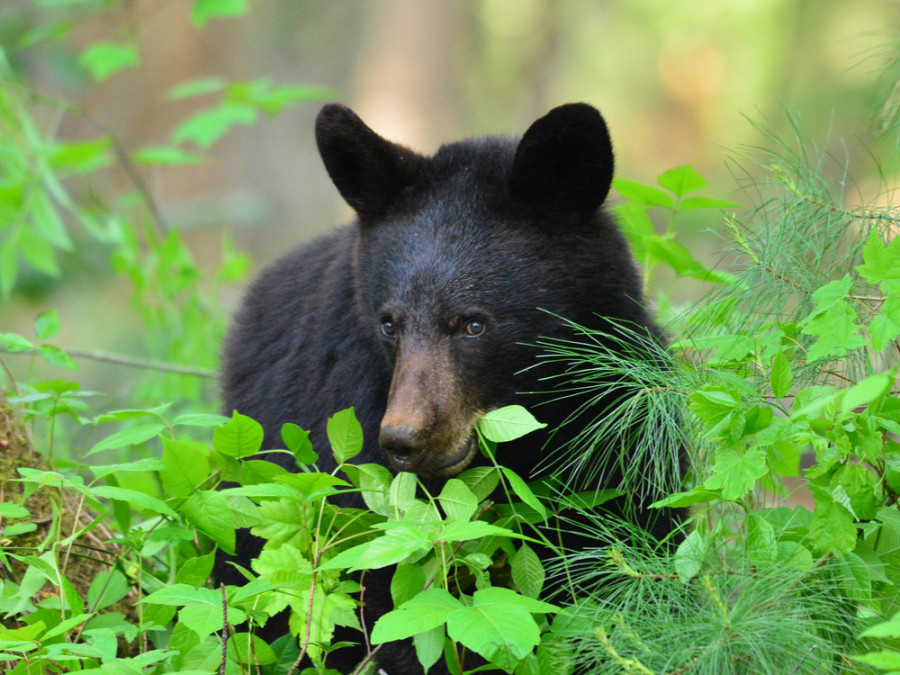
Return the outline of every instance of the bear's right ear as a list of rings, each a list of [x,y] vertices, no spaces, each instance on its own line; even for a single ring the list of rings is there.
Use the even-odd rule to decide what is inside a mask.
[[[342,105],[332,103],[324,106],[317,117],[315,129],[317,145],[329,176],[346,202],[361,216],[381,216],[386,212],[394,199],[407,187],[413,183],[424,157],[408,149],[388,141],[374,132],[350,109]]]
[[[604,119],[596,109],[584,103],[561,105],[533,123],[523,136],[516,149],[509,182],[509,192],[514,201],[545,213],[564,213],[590,216],[603,203],[609,191],[613,175],[614,161],[610,138]]]

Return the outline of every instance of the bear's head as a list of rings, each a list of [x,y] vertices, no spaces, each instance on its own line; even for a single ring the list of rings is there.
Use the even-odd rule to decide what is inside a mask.
[[[587,104],[569,104],[556,108],[532,124],[520,141],[491,136],[442,146],[433,157],[426,157],[379,137],[345,106],[328,105],[319,113],[316,129],[318,147],[332,181],[358,216],[359,233],[354,254],[356,295],[372,336],[381,343],[393,373],[379,440],[395,468],[434,478],[455,475],[471,462],[477,451],[475,423],[486,411],[516,402],[532,402],[521,394],[549,388],[539,380],[547,372],[532,368],[537,351],[531,346],[539,337],[563,334],[561,317],[589,325],[598,323],[594,313],[646,324],[639,279],[624,240],[602,208],[613,177],[613,153],[606,125],[599,112]],[[516,469],[515,457],[503,456],[502,463]],[[563,420],[546,418],[538,408],[537,417],[553,424]]]

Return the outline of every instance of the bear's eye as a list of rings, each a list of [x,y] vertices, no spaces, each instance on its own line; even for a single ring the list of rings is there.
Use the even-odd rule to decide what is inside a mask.
[[[486,327],[484,322],[473,318],[466,323],[464,330],[467,337],[478,337],[484,333]]]
[[[380,321],[381,332],[385,337],[390,338],[394,337],[396,333],[396,325],[391,317],[382,317]]]

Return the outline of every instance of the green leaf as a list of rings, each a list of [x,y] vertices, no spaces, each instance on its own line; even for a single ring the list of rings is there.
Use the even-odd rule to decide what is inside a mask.
[[[340,553],[330,560],[321,565],[319,569],[348,569],[352,571],[364,569],[377,569],[401,562],[412,554],[429,550],[431,546],[426,533],[417,527],[407,523],[397,522],[384,524],[397,526],[374,540],[355,546]]]
[[[884,294],[893,294],[900,291],[900,242],[894,236],[886,246],[877,228],[872,228],[863,250],[863,256],[864,264],[857,266],[857,270],[861,276],[872,284],[881,284]]]
[[[363,449],[363,435],[362,428],[355,415],[353,407],[337,413],[328,420],[326,430],[336,461],[340,464],[346,462],[356,456]]]
[[[657,188],[639,183],[631,180],[620,178],[614,178],[611,186],[624,197],[632,201],[653,206],[659,206],[670,210],[674,208],[674,202],[671,195]]]
[[[166,100],[178,100],[211,93],[215,93],[224,90],[228,83],[223,79],[219,77],[206,77],[180,83],[169,90],[166,96]]]
[[[39,314],[34,321],[34,327],[37,339],[40,341],[51,339],[60,333],[61,326],[57,310],[52,310]]]
[[[196,490],[209,476],[210,470],[208,458],[209,450],[205,444],[191,441],[175,441],[162,436],[163,448],[162,460],[165,466],[159,473],[167,497],[186,497]]]
[[[180,166],[201,164],[205,161],[203,157],[194,153],[191,153],[180,148],[171,146],[148,146],[140,149],[134,153],[133,158],[136,163],[160,166]]]
[[[488,439],[497,443],[510,441],[520,438],[533,431],[548,426],[537,421],[530,412],[520,405],[511,405],[490,411],[481,417],[477,423],[479,431]]]
[[[722,497],[729,500],[737,500],[743,497],[754,488],[757,480],[766,474],[767,470],[765,452],[762,448],[755,446],[741,452],[731,448],[723,447],[718,450],[712,474],[704,483],[704,487],[709,490],[721,490]]]
[[[87,596],[88,605],[92,612],[112,605],[125,597],[130,590],[130,585],[124,575],[118,570],[113,569],[99,571],[91,583]]]
[[[8,352],[18,352],[27,351],[35,349],[35,345],[25,337],[14,333],[0,333],[0,345],[3,345]]]
[[[181,123],[172,133],[171,139],[174,143],[191,142],[204,149],[209,148],[235,125],[251,125],[255,123],[258,113],[252,108],[245,106],[226,105],[201,111]]]
[[[740,208],[741,204],[737,202],[721,200],[698,196],[694,196],[681,200],[678,205],[678,211],[682,211],[702,209],[735,209]]]
[[[865,378],[845,391],[841,399],[841,414],[846,415],[852,412],[855,408],[866,405],[890,393],[895,377],[892,373],[881,373]]]
[[[235,553],[235,528],[230,507],[225,495],[220,492],[203,490],[192,493],[180,509],[187,519],[206,534],[221,548],[226,552],[231,554]]]
[[[729,285],[735,283],[735,277],[727,273],[707,268],[694,258],[688,249],[673,239],[654,235],[646,238],[643,242],[646,251],[653,255],[654,259],[671,267],[678,276],[683,276],[709,282]]]
[[[872,626],[861,633],[860,637],[889,638],[900,638],[900,611],[889,620]]]
[[[111,139],[104,136],[92,140],[73,142],[60,142],[55,145],[49,160],[52,166],[59,169],[63,169],[67,174],[84,174],[91,173],[102,167],[112,163],[113,159],[109,151],[111,144]],[[67,233],[64,238],[68,240]]]
[[[512,489],[521,500],[540,514],[543,520],[546,520],[548,516],[546,509],[524,480],[513,471],[505,467],[501,467],[501,470],[506,477]]]
[[[29,517],[31,515],[29,510],[23,506],[10,502],[0,502],[0,517],[13,519]]]
[[[96,486],[92,488],[92,492],[95,496],[128,502],[139,508],[148,510],[175,518],[177,518],[177,514],[164,502],[156,498],[139,491],[120,487],[106,485],[108,486]]]
[[[698,530],[692,530],[677,548],[674,559],[674,567],[682,583],[687,583],[698,574],[702,568],[707,552],[708,544]]]
[[[265,640],[254,634],[245,632],[231,635],[228,640],[227,647],[227,653],[230,658],[242,664],[249,665],[263,666],[276,663],[278,659],[275,653]]]
[[[371,636],[371,643],[378,644],[407,638],[419,633],[424,632],[443,625],[451,613],[462,607],[461,602],[444,589],[435,586],[423,591],[396,609],[382,616],[374,625]]]
[[[661,500],[655,502],[651,504],[651,508],[661,508],[665,507],[674,508],[683,508],[697,504],[708,503],[721,497],[721,492],[718,490],[713,491],[705,489],[701,484],[688,491],[672,494]]]
[[[816,500],[812,524],[809,532],[809,536],[818,552],[825,553],[835,550],[846,552],[852,551],[856,544],[857,534],[852,514],[845,507],[829,498],[816,493]]]
[[[55,346],[47,344],[43,344],[38,347],[39,354],[49,363],[54,366],[72,370],[80,368],[73,358],[61,349]]]
[[[410,564],[406,565],[398,565],[392,578],[391,585],[391,596],[396,608],[411,600],[418,595],[422,593],[425,588],[426,582],[425,572],[422,566],[418,564]]]
[[[137,66],[140,62],[140,57],[135,47],[131,45],[123,45],[106,41],[93,43],[82,52],[79,58],[79,62],[90,71],[92,77],[98,81],[103,81],[123,69]]]
[[[657,181],[661,187],[669,190],[679,196],[679,197],[687,193],[701,189],[707,186],[706,180],[689,165],[685,165],[667,171],[658,177]]]
[[[413,642],[417,658],[424,671],[428,672],[431,667],[438,661],[443,653],[444,644],[446,640],[444,628],[441,625],[430,630],[413,635]]]
[[[900,652],[889,649],[885,649],[877,652],[871,652],[861,655],[851,655],[850,658],[857,661],[886,670],[896,671],[900,669]],[[887,675],[893,675],[892,672]]]
[[[216,450],[228,456],[236,458],[250,457],[260,452],[264,436],[263,426],[251,418],[234,411],[231,420],[225,424],[216,428],[213,435],[213,444]]]
[[[191,557],[186,559],[176,573],[175,582],[198,586],[202,586],[212,573],[215,561],[215,552],[211,551],[209,554]]]
[[[132,445],[136,445],[147,441],[158,436],[165,429],[165,425],[160,422],[155,422],[133,427],[114,433],[96,444],[88,451],[87,456],[109,449],[115,449]]]
[[[509,589],[498,587],[491,587],[475,591],[472,605],[458,608],[447,616],[447,629],[450,637],[480,654],[490,661],[507,670],[512,670],[517,662],[529,654],[540,643],[540,630],[531,614],[557,611],[554,606],[520,595]]]
[[[793,377],[790,363],[784,353],[780,351],[773,357],[770,378],[771,387],[775,398],[781,398],[785,396],[789,393],[793,381]]]
[[[202,27],[211,19],[216,18],[239,16],[247,15],[248,9],[247,0],[195,0],[191,12],[191,19],[195,26]]]
[[[318,456],[309,440],[309,432],[302,429],[297,425],[292,423],[285,423],[281,429],[281,436],[288,450],[293,453],[298,464],[305,465],[315,464],[318,460]]]
[[[523,543],[519,549],[510,559],[511,575],[516,586],[523,595],[533,598],[539,598],[545,578],[545,571],[536,553],[528,545]]]
[[[496,488],[499,483],[500,477],[499,471],[494,467],[474,467],[465,471],[458,476],[458,479],[463,481],[480,502],[488,498]]]
[[[477,509],[478,501],[476,497],[463,481],[458,479],[449,479],[437,499],[448,519],[468,521]]]

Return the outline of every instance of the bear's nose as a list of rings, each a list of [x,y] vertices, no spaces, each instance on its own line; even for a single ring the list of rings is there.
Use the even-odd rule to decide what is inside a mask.
[[[422,447],[422,435],[421,431],[413,427],[405,425],[399,426],[386,425],[381,427],[379,443],[384,449],[390,452],[405,456],[411,456],[421,451]]]

